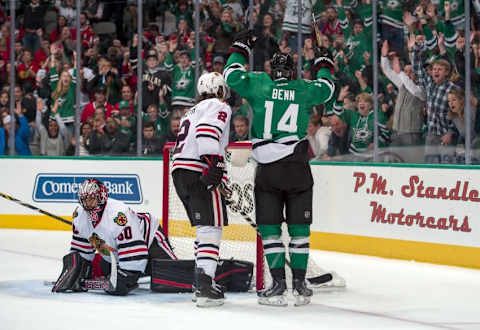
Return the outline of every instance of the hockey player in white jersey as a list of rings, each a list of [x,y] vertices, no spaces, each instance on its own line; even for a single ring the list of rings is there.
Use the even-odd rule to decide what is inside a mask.
[[[231,108],[223,101],[228,95],[228,89],[221,74],[213,72],[202,75],[199,79],[197,85],[198,93],[201,101],[183,116],[180,123],[180,128],[173,153],[172,175],[175,188],[185,208],[192,226],[196,227],[195,253],[196,257],[195,278],[195,298],[197,306],[202,307],[222,305],[224,301],[223,291],[213,282],[218,260],[222,231],[222,227],[228,224],[225,200],[220,192],[222,179],[226,181],[224,160],[225,154],[225,149],[228,144],[231,113]]]
[[[138,286],[137,281],[142,274],[149,272],[147,265],[150,258],[162,258],[177,259],[162,232],[159,226],[159,220],[147,213],[137,213],[122,202],[109,198],[105,185],[96,179],[90,179],[83,182],[78,189],[79,205],[75,210],[73,216],[73,232],[70,251],[63,259],[63,269],[52,290],[54,292],[76,292],[87,291],[82,285],[82,281],[90,277],[91,264],[95,251],[99,251],[103,258],[101,264],[102,270],[109,278],[116,276],[116,286],[113,290],[109,288],[105,289],[108,294],[117,295],[125,295]],[[109,251],[113,251],[114,255],[118,261],[117,274],[109,274],[111,258],[109,256]]]

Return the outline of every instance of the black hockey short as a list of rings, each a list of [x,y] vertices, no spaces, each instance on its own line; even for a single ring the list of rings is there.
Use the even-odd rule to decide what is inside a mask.
[[[260,225],[271,225],[278,224],[284,221],[284,207],[286,217],[285,221],[289,224],[312,224],[312,216],[313,179],[308,161],[290,161],[286,159],[267,164],[258,164],[256,172],[254,193],[255,191],[256,222]]]
[[[228,225],[227,210],[224,198],[220,193],[218,189],[211,191],[207,191],[206,187],[200,180],[201,173],[182,169],[177,169],[172,174],[174,184],[176,191],[182,202],[187,212],[190,222],[192,226],[202,225],[209,226],[224,226]]]

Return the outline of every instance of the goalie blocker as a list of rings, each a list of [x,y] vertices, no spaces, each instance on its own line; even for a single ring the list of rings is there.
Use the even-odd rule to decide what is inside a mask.
[[[194,278],[195,260],[178,260],[152,259],[151,290],[157,292],[170,293],[191,292],[195,282]],[[251,287],[254,265],[252,262],[230,259],[220,259],[217,266],[214,281],[227,292],[247,292]]]

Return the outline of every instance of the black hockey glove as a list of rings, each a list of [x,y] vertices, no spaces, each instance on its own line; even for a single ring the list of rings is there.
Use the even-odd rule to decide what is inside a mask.
[[[55,284],[52,289],[52,292],[65,292],[69,291],[76,292],[84,292],[89,291],[81,285],[82,280],[90,278],[91,268],[91,262],[81,257],[79,252],[73,252],[68,254],[63,257],[63,268],[61,273]]]
[[[221,182],[224,172],[225,167],[225,163],[223,157],[218,155],[204,155],[200,157],[209,165],[208,169],[204,169],[203,173],[200,179],[207,187],[208,191],[214,190]]]
[[[253,49],[255,44],[256,39],[257,38],[253,36],[253,31],[251,30],[247,30],[240,32],[234,37],[234,41],[229,50],[230,54],[236,52],[241,54],[248,60],[249,56]]]
[[[314,66],[316,71],[320,70],[322,68],[328,68],[333,76],[334,72],[334,64],[333,57],[330,51],[325,47],[318,47],[316,48],[315,49],[315,53]]]
[[[116,275],[117,276],[116,283],[116,288],[111,288],[105,289],[105,292],[111,295],[120,296],[124,296],[134,289],[138,287],[137,281],[141,274],[140,272],[134,271],[130,271],[119,269]],[[110,282],[112,278],[112,274],[111,273],[109,278]]]

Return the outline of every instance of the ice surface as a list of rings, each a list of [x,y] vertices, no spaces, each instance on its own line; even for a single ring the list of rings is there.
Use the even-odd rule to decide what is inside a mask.
[[[480,271],[468,269],[320,251],[313,251],[312,256],[322,268],[335,270],[347,280],[347,290],[341,291],[316,293],[309,306],[293,307],[293,297],[289,296],[289,306],[285,308],[258,305],[254,293],[228,294],[225,305],[217,308],[203,309],[196,308],[190,300],[191,294],[158,294],[140,288],[128,297],[112,297],[99,292],[71,294],[53,294],[43,281],[56,279],[61,269],[61,257],[69,250],[70,232],[15,230],[2,229],[0,233],[0,330],[59,329],[63,330],[76,329],[89,330],[94,329],[165,330],[176,329],[243,330],[266,329],[312,330],[327,329],[480,329]]]

